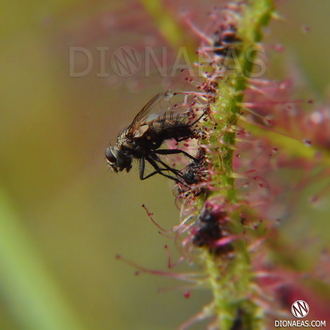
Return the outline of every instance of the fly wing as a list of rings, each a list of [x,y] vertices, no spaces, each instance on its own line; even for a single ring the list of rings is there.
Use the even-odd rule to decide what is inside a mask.
[[[167,93],[160,93],[153,97],[140,111],[135,117],[132,123],[128,128],[128,129],[132,130],[136,129],[138,125],[144,124],[144,122],[150,112],[154,107],[157,104],[168,95],[168,91]]]
[[[149,128],[149,124],[155,120],[165,120],[165,119],[178,122],[179,120],[183,123],[189,122],[190,119],[187,111],[189,108],[190,104],[193,100],[188,101],[188,97],[181,93],[173,93],[170,89],[169,91],[155,95],[140,111],[136,116],[131,124],[127,127],[125,131],[125,135],[132,138],[136,138],[144,135],[144,134]],[[177,99],[178,103],[172,105],[170,101],[175,94]]]

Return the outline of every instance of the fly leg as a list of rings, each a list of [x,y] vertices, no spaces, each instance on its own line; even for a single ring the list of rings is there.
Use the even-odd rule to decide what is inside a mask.
[[[167,170],[172,172],[181,178],[183,181],[181,182],[178,179],[177,182],[179,182],[182,184],[183,184],[189,188],[189,186],[184,182],[187,182],[188,183],[183,175],[181,171],[171,168],[170,166],[165,163],[159,158],[158,159],[157,155],[153,155],[156,157],[158,162],[162,164],[165,168],[164,170]],[[172,151],[171,149],[170,151]]]
[[[198,161],[201,159],[198,159],[192,156],[186,152],[182,150],[178,149],[160,149],[162,150],[153,151],[155,152],[153,153],[166,155],[171,154],[175,154],[182,153],[188,157],[189,158],[195,160],[193,161]]]
[[[169,171],[169,169],[165,168],[166,169],[161,169],[156,162],[156,161],[149,157],[146,157],[146,160],[154,167],[155,171],[151,173],[144,177],[145,163],[145,158],[141,158],[140,161],[140,179],[143,180],[144,180],[158,173],[162,175],[175,181],[176,182],[181,182],[176,178],[174,177],[163,173],[163,171]],[[173,168],[172,171],[173,172],[174,172]]]
[[[175,169],[171,167],[160,159],[156,154],[156,153],[155,151],[153,155],[152,153],[153,159],[154,161],[158,162],[164,166],[166,168],[163,170],[167,170],[169,171],[176,175],[181,176],[179,177],[183,178],[182,173],[178,170]]]

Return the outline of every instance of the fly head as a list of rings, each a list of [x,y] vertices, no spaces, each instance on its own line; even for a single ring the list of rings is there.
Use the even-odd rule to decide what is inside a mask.
[[[123,171],[125,168],[128,173],[132,167],[132,158],[131,156],[126,154],[115,146],[110,146],[106,148],[105,156],[106,154],[106,159],[109,165],[114,172],[118,173],[118,171]]]

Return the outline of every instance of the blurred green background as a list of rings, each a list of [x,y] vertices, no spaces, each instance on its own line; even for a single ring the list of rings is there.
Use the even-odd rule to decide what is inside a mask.
[[[90,41],[98,32],[98,20],[104,12],[111,13],[115,4],[102,1],[87,2],[51,0],[34,2],[2,1],[1,23],[0,102],[0,232],[0,328],[8,330],[24,330],[127,329],[144,330],[173,329],[198,311],[212,298],[207,291],[193,291],[190,299],[184,299],[182,291],[156,293],[159,288],[177,285],[175,281],[147,274],[134,276],[135,269],[115,259],[117,253],[149,269],[167,270],[167,257],[163,245],[170,244],[174,259],[180,256],[169,240],[158,234],[157,229],[149,220],[141,205],[146,204],[160,225],[169,229],[178,222],[179,216],[171,189],[172,183],[160,176],[141,182],[136,164],[129,174],[109,172],[104,157],[104,151],[110,141],[114,142],[120,128],[128,124],[148,99],[165,88],[154,78],[139,77],[142,88],[131,88],[130,82],[97,77],[97,65],[85,77],[75,78],[69,76],[69,47],[81,45],[94,51],[99,46],[109,46],[112,51],[121,46],[130,45],[135,36],[134,31],[117,34],[110,28],[107,34]],[[301,73],[311,86],[311,94],[320,100],[326,100],[330,72],[328,35],[330,4],[328,0],[285,0],[278,11],[288,19],[284,22],[272,22],[266,41],[284,44],[286,57],[302,69]],[[329,234],[316,223],[313,228],[316,235],[326,238]],[[310,34],[303,33],[301,28],[305,24],[311,28]],[[188,270],[187,266],[179,266],[177,272]],[[327,219],[325,208],[319,218]],[[132,13],[127,4],[127,15]]]

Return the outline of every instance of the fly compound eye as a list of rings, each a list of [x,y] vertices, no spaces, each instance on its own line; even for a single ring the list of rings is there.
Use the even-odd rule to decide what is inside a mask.
[[[116,158],[111,149],[111,147],[107,147],[105,154],[107,159],[110,163],[116,163]]]

